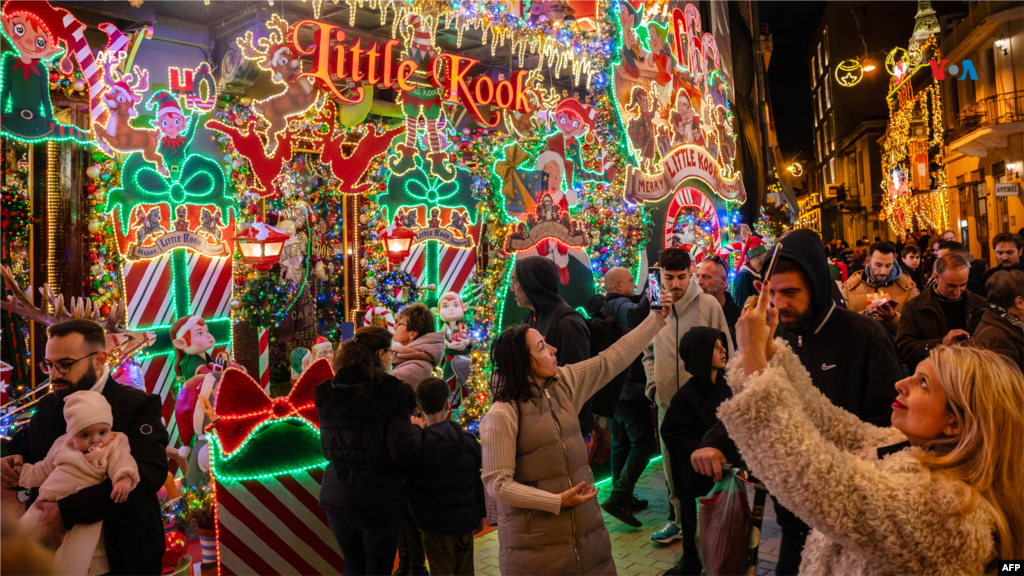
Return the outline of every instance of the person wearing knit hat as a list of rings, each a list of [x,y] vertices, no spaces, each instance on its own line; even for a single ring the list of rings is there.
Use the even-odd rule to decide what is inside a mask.
[[[64,400],[64,413],[67,433],[56,441],[44,460],[35,464],[22,464],[19,474],[19,484],[26,488],[38,487],[40,497],[37,501],[56,501],[110,478],[113,484],[111,500],[122,504],[140,480],[138,466],[131,454],[126,434],[112,431],[113,418],[111,406],[100,392],[85,390],[72,393]],[[104,543],[101,539],[102,521],[91,524],[75,524],[56,551],[54,562],[54,573],[73,575],[103,574],[111,571],[107,558]],[[35,526],[43,516],[40,508],[33,505],[20,520],[27,526]]]
[[[180,178],[180,170],[188,151],[189,146],[198,126],[199,114],[191,113],[187,120],[176,96],[165,90],[161,90],[154,93],[147,103],[147,109],[151,110],[156,103],[156,119],[152,125],[161,133],[156,150],[163,158],[166,169],[172,178],[176,179]]]
[[[751,235],[747,240],[743,248],[740,260],[734,280],[732,293],[737,304],[742,307],[750,296],[757,295],[758,293],[753,282],[762,280],[760,274],[765,256],[768,252],[768,246],[759,236]]]

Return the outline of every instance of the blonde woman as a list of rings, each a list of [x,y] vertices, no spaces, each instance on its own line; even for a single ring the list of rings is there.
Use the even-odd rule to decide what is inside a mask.
[[[735,329],[742,356],[729,363],[727,380],[735,395],[719,407],[719,415],[747,463],[783,505],[813,527],[803,551],[800,574],[979,574],[996,572],[996,559],[1024,558],[1024,378],[1008,362],[992,352],[971,348],[940,346],[932,350],[913,375],[896,383],[899,394],[893,405],[892,427],[882,428],[865,423],[833,405],[813,386],[808,373],[784,341],[771,341],[779,319],[765,298],[751,297]],[[771,294],[768,282],[760,294]]]

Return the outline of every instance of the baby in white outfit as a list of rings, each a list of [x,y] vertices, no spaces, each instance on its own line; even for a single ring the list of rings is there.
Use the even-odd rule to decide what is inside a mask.
[[[140,480],[137,464],[131,455],[127,436],[111,430],[113,420],[110,405],[100,393],[93,391],[78,391],[65,398],[64,414],[67,425],[66,434],[55,441],[44,460],[36,464],[24,464],[20,470],[19,484],[25,488],[39,487],[38,501],[56,501],[110,478],[115,486],[110,497],[117,502],[124,502]],[[56,573],[77,576],[105,574],[109,569],[102,539],[102,521],[90,525],[77,524],[69,531],[56,553],[53,566]],[[20,521],[31,526],[38,524],[41,514],[40,508],[32,506]]]

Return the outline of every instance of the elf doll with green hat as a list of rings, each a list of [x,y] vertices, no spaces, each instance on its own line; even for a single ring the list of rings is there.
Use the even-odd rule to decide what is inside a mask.
[[[750,235],[743,248],[737,272],[733,281],[732,294],[736,303],[742,307],[748,298],[758,294],[754,281],[762,281],[761,272],[764,260],[768,251],[768,247],[759,236]]]
[[[160,133],[157,147],[157,151],[163,158],[165,167],[162,171],[165,175],[176,181],[180,179],[180,169],[187,155],[188,149],[197,129],[199,114],[191,113],[187,119],[176,97],[166,90],[160,90],[152,95],[146,106],[150,111],[156,103],[156,119],[152,124]]]

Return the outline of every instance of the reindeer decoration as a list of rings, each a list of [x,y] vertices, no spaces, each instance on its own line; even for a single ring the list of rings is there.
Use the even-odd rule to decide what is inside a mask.
[[[267,38],[261,38],[254,44],[252,31],[247,32],[244,38],[236,40],[244,57],[251,60],[260,60],[260,69],[274,72],[273,80],[277,83],[286,85],[286,89],[281,93],[253,104],[254,108],[260,113],[269,125],[265,150],[268,156],[272,156],[278,145],[277,135],[287,128],[288,118],[304,111],[315,105],[321,91],[306,78],[299,78],[301,71],[301,63],[292,53],[286,44],[289,26],[287,21],[274,13],[267,27],[273,30]]]
[[[137,116],[136,106],[142,99],[142,95],[149,87],[148,71],[142,70],[135,66],[132,73],[123,75],[116,70],[120,59],[115,55],[105,53],[100,62],[103,71],[103,81],[107,88],[101,99],[110,112],[105,126],[97,125],[96,132],[97,140],[108,152],[112,149],[121,153],[141,150],[144,158],[148,161],[155,164],[162,173],[166,173],[162,158],[157,152],[157,132],[153,130],[134,128],[129,123],[131,118]]]

